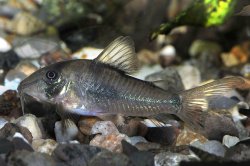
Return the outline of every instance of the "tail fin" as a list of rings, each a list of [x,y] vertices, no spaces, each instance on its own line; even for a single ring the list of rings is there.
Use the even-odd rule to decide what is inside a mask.
[[[203,130],[206,117],[207,117],[209,108],[209,102],[221,96],[226,93],[226,92],[235,88],[238,89],[249,89],[250,87],[250,80],[245,79],[241,77],[225,77],[227,78],[220,79],[195,88],[181,92],[180,96],[182,100],[182,108],[177,114],[177,116],[181,118],[188,126],[195,130]]]

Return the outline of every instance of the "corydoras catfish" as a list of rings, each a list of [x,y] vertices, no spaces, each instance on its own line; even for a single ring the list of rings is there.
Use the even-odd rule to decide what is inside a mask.
[[[162,113],[173,114],[177,116],[193,129],[204,129],[204,119],[209,109],[209,102],[214,99],[233,88],[245,89],[250,87],[250,81],[241,77],[228,77],[188,90],[173,94],[155,86],[152,83],[137,79],[129,75],[136,69],[136,56],[133,41],[128,37],[119,37],[104,49],[96,59],[92,60],[73,60],[56,63],[40,69],[22,81],[18,89],[23,104],[22,96],[25,94],[29,95],[41,102],[45,102],[61,106],[58,112],[63,120],[70,117],[71,114],[78,115],[95,116],[120,114],[126,116],[135,116],[146,117]]]

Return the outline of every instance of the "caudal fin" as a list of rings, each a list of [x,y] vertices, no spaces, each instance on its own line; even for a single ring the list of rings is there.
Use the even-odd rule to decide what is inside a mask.
[[[216,100],[217,99],[228,91],[234,89],[250,89],[250,81],[241,77],[225,77],[227,78],[220,79],[195,88],[181,92],[180,96],[182,100],[182,108],[177,114],[188,126],[195,130],[203,130],[206,117],[208,116],[209,104],[212,100]]]

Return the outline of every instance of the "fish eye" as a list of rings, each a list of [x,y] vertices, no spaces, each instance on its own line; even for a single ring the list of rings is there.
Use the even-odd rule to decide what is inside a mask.
[[[47,79],[51,80],[52,81],[56,80],[58,76],[57,72],[53,71],[48,71],[46,74]]]

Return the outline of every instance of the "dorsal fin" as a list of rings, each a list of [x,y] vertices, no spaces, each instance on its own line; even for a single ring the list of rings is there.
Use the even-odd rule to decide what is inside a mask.
[[[130,37],[126,36],[126,37],[121,36],[117,38],[106,47],[99,55],[95,60],[95,61],[107,64],[125,72],[126,73],[131,74],[136,71],[137,65],[137,61],[135,53],[134,43],[132,39]]]

